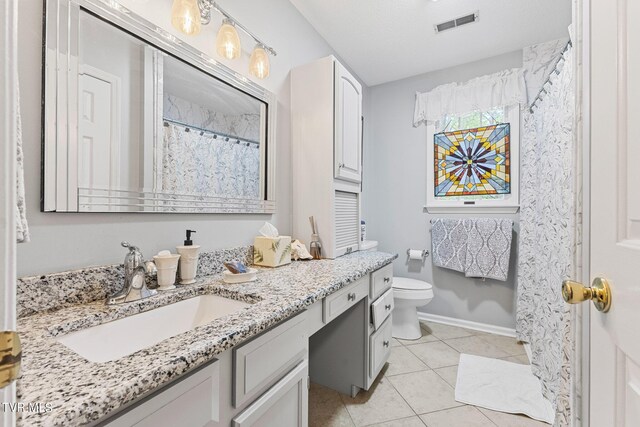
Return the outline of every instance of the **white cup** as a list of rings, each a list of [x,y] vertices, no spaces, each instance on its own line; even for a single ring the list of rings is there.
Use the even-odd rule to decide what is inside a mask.
[[[171,255],[153,256],[155,265],[156,263],[157,275],[157,282],[161,291],[173,289],[175,288],[176,276],[178,262],[180,258],[180,254],[169,254]]]

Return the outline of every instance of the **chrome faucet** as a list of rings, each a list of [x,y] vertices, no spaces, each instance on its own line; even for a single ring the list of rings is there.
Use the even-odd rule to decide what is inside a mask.
[[[149,289],[146,284],[146,274],[153,274],[157,271],[155,264],[151,261],[144,261],[143,257],[138,247],[131,245],[124,240],[121,245],[129,250],[124,261],[124,285],[122,289],[116,293],[108,297],[106,303],[111,305],[134,301],[146,298],[157,294],[156,290]]]

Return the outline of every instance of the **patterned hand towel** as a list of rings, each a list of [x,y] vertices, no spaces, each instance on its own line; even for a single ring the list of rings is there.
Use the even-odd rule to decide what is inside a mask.
[[[450,269],[461,272],[465,272],[468,234],[463,219],[453,219],[439,218],[432,220],[432,252],[433,262],[436,266]]]
[[[503,281],[507,281],[512,238],[513,220],[507,219],[481,218],[483,219],[464,219],[466,229],[468,233],[464,272],[466,277],[475,277],[490,278]]]

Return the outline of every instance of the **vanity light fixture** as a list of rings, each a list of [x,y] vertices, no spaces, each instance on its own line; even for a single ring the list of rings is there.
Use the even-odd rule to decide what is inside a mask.
[[[187,35],[199,35],[201,28],[201,23],[200,10],[197,3],[197,0],[173,0],[171,22],[174,28],[175,28]]]
[[[263,79],[269,76],[270,71],[270,67],[269,58],[267,52],[262,44],[258,43],[255,47],[250,57],[249,72],[253,75],[258,78]]]
[[[208,25],[211,21],[212,10],[216,11],[224,17],[216,38],[216,50],[219,55],[228,59],[235,59],[241,56],[242,49],[238,29],[250,36],[257,43],[250,57],[249,72],[254,76],[261,79],[268,78],[270,71],[269,55],[277,56],[276,51],[264,43],[254,34],[227,13],[214,0],[173,0],[171,23],[175,28],[187,35],[199,35],[201,25]]]
[[[234,24],[234,22],[227,18],[225,18],[218,32],[216,39],[216,50],[219,55],[229,59],[235,59],[239,57],[241,53],[241,44],[239,36]]]

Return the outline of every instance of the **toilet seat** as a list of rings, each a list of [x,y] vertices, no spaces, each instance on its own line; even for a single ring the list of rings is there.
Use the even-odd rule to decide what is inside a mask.
[[[421,300],[432,299],[434,295],[432,289],[414,290],[398,289],[394,288],[393,291],[394,298],[409,300]]]
[[[392,285],[394,297],[402,299],[418,300],[423,299],[429,299],[433,298],[433,294],[432,285],[427,282],[410,278],[394,277],[393,285]]]
[[[412,291],[431,290],[433,286],[429,283],[424,281],[409,278],[399,277],[394,277],[394,280],[392,286],[394,290],[405,290]]]

